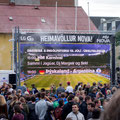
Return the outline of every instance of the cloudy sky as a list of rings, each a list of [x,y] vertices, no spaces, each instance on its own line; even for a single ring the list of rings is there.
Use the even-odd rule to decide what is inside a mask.
[[[89,3],[89,10],[90,16],[109,16],[116,17],[120,17],[120,0],[78,0],[78,3],[80,7],[81,5],[87,14],[88,12],[88,1]]]

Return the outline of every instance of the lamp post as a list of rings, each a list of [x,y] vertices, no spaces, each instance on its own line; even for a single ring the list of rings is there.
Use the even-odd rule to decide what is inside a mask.
[[[87,2],[88,6],[88,24],[89,34],[91,30],[90,23],[90,17],[89,6],[89,2]]]

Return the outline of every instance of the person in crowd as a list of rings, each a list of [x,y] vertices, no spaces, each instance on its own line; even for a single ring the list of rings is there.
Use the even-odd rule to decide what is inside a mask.
[[[17,92],[16,94],[16,90],[13,89],[12,94],[12,96],[16,96]]]
[[[28,120],[28,118],[27,114],[24,110],[22,103],[19,101],[18,100],[15,104],[15,105],[19,105],[19,106],[21,110],[22,115],[23,113],[24,119],[24,120]]]
[[[32,86],[32,94],[36,94],[38,91],[36,87],[35,88],[35,84],[30,85]]]
[[[109,100],[112,96],[111,90],[107,90],[107,97]]]
[[[4,92],[7,87],[8,86],[7,83],[4,82],[2,86],[0,87],[0,91],[2,94],[3,90]]]
[[[105,108],[108,104],[110,100],[109,98],[105,99],[104,99],[103,103],[103,107],[102,111],[104,111]]]
[[[88,119],[89,120],[101,120],[100,117],[101,111],[98,109],[94,109],[92,113],[92,118]],[[109,120],[111,120],[110,118]]]
[[[11,120],[13,116],[13,108],[16,103],[17,101],[18,103],[18,97],[17,96],[13,96],[12,100],[10,104],[8,112],[9,116],[9,120]]]
[[[89,103],[87,107],[88,111],[87,120],[91,118],[92,118],[92,114],[94,109],[95,109],[95,105],[92,101],[91,103]]]
[[[96,88],[96,82],[93,82],[93,84],[90,89],[90,92],[92,92],[93,88]]]
[[[83,97],[81,95],[79,98],[79,110],[81,113],[82,109],[82,107],[81,109],[83,101]]]
[[[63,110],[64,102],[62,98],[60,101],[59,99],[59,105],[55,110],[55,118],[58,120],[62,120],[62,115],[61,117]]]
[[[88,82],[88,89],[87,91],[87,86],[83,88],[80,82],[80,86],[79,90],[71,92],[70,93],[69,88],[67,92],[61,92],[61,91],[56,94],[55,92],[51,92],[42,88],[39,93],[34,94],[34,92],[28,93],[27,91],[22,94],[21,90],[17,89],[17,94],[15,89],[10,92],[7,84],[3,85],[0,87],[0,91],[3,96],[2,96],[6,101],[8,110],[8,119],[11,120],[14,116],[14,107],[15,105],[19,105],[21,112],[24,117],[24,120],[44,120],[46,115],[47,116],[51,119],[63,120],[68,119],[74,119],[66,116],[70,113],[73,112],[72,107],[72,106],[74,102],[78,104],[79,106],[79,112],[82,113],[85,119],[86,120],[88,120],[90,118],[91,120],[100,119],[98,116],[100,115],[99,112],[100,111],[102,111],[101,120],[113,120],[113,118],[115,118],[114,120],[119,120],[119,117],[111,117],[112,116],[118,116],[119,112],[119,92],[116,96],[117,88],[117,87],[113,86],[115,87],[111,88],[105,84],[103,87],[102,83],[100,83],[98,85],[94,85],[90,87]],[[5,118],[7,115],[5,114],[1,114],[1,111],[0,114],[1,118]],[[49,106],[51,106],[56,110],[48,110]],[[95,105],[95,109],[98,110],[100,110],[98,112],[95,112],[94,109],[94,103]],[[102,94],[105,92],[107,92],[106,97],[103,96],[106,96]],[[3,100],[0,100],[0,104],[2,102],[3,105]],[[68,81],[68,89],[70,85]],[[93,110],[95,114],[97,115],[93,114]],[[111,115],[108,113],[112,113],[112,115]],[[108,114],[108,116],[106,117],[106,114]],[[95,88],[95,92],[93,92],[94,90]],[[77,114],[72,113],[75,115]],[[105,119],[102,119],[102,118],[106,118]],[[114,104],[112,103],[113,101],[114,103]],[[4,110],[2,109],[0,109],[0,110]],[[103,88],[103,93],[102,91]],[[53,117],[50,116],[52,115]],[[2,89],[3,87],[3,91]],[[114,100],[113,98],[114,96]],[[115,98],[115,102],[114,101]],[[111,107],[110,105],[111,103]],[[117,111],[116,109],[117,107]]]
[[[44,118],[46,114],[48,107],[49,106],[53,106],[53,102],[46,96],[45,97],[45,93],[43,92],[41,93],[40,94],[40,100],[36,103],[35,108],[35,112],[39,119],[40,120],[44,120]],[[47,100],[47,101],[46,102],[46,100]]]
[[[94,101],[95,105],[96,110],[97,109],[100,109],[101,111],[101,101],[98,99]]]
[[[85,120],[87,120],[88,111],[87,106],[88,104],[92,102],[91,97],[90,96],[86,96],[85,99],[86,100],[82,102],[81,107],[81,112],[84,116]]]
[[[106,88],[106,84],[102,85],[101,83],[100,85],[100,89],[102,93],[104,96],[105,99],[106,97],[107,92],[105,91],[107,91]]]
[[[47,110],[46,114],[44,118],[44,120],[57,120],[55,118],[54,111],[54,107],[53,106],[49,106]]]
[[[8,92],[12,93],[13,89],[11,84],[8,84]]]
[[[65,90],[62,86],[62,83],[59,83],[59,86],[56,91],[57,96],[59,92],[62,92],[60,93],[65,92]]]
[[[106,106],[104,110],[104,112],[102,112],[102,114],[100,118],[100,120],[120,120],[120,103],[119,105],[120,97],[120,90],[119,90],[115,92],[112,97],[108,104]]]
[[[8,118],[8,117],[7,104],[5,99],[4,96],[0,95],[0,118]]]
[[[75,102],[73,103],[78,103],[79,105],[79,97],[75,96],[73,101]]]
[[[11,95],[9,95],[7,99],[7,103],[6,101],[7,105],[7,110],[9,111],[10,104],[12,101],[13,96]]]
[[[93,88],[91,92],[90,94],[89,92],[89,96],[94,99],[96,96],[96,91],[97,93],[96,88]]]
[[[27,84],[25,82],[22,87],[22,94],[26,93],[24,92],[27,91]]]
[[[90,83],[87,83],[85,91],[86,91],[86,95],[88,95],[90,91]]]
[[[63,106],[62,119],[65,120],[66,116],[72,111],[72,107],[74,99],[74,94],[73,96],[72,94],[68,96],[68,103]]]
[[[73,88],[74,87],[70,86],[70,82],[68,80],[67,85],[67,87],[65,91],[65,92],[69,93],[73,93]]]
[[[78,87],[80,86],[81,88],[80,83],[79,81],[78,83],[75,87],[75,91],[79,90]]]
[[[64,104],[68,103],[65,93],[61,93],[61,97],[62,98],[58,99],[58,101],[62,99],[63,99],[64,103]]]
[[[28,104],[27,106],[26,101],[24,97],[20,97],[19,102],[21,102],[21,103],[23,107],[23,109],[27,116],[28,118],[29,111]]]
[[[15,105],[14,108],[14,114],[12,118],[12,120],[24,120],[24,116],[21,112],[21,109],[19,105]]]
[[[117,87],[113,86],[115,87],[112,87],[111,93],[113,94],[117,91]]]
[[[104,96],[100,91],[96,93],[96,98],[94,99],[104,99]]]
[[[31,102],[28,104],[29,110],[28,120],[38,120],[38,117],[35,112],[35,103],[36,105],[35,100],[35,96],[33,94],[31,97]]]
[[[19,89],[17,90],[17,94],[16,94],[18,97],[19,99],[22,95],[22,91],[23,90]]]
[[[56,91],[56,87],[53,83],[50,88],[50,93],[51,93],[55,94]]]
[[[66,118],[71,118],[73,120],[84,120],[84,118],[83,114],[79,112],[79,105],[77,103],[73,103],[72,108],[72,112],[69,113]]]

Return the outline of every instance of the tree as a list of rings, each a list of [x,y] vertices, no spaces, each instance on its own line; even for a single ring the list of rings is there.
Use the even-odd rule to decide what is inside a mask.
[[[119,46],[120,44],[120,32],[117,32],[115,36],[116,40],[116,46]]]

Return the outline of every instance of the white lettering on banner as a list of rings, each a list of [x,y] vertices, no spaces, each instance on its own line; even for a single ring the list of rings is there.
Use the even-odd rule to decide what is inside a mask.
[[[42,42],[51,42],[49,41],[54,42],[56,41],[57,42],[66,42],[64,41],[69,42],[76,42],[76,36],[74,35],[65,35],[67,36],[59,35],[52,35],[50,36],[40,36],[41,43]]]
[[[100,43],[110,43],[110,40],[108,39],[97,39],[97,41],[95,42]]]
[[[53,69],[46,69],[46,74],[69,74],[70,72],[70,70],[68,69],[64,70],[60,69],[59,70]]]
[[[110,41],[109,36],[105,35],[104,37],[103,35],[101,39],[97,39],[97,41],[95,42],[100,43],[110,43]]]
[[[84,42],[86,43],[88,42],[92,43],[93,41],[92,42],[93,37],[91,36],[78,36],[78,41],[81,42],[85,43]]]
[[[95,73],[95,70],[93,69],[83,69],[85,70],[78,69],[74,69],[72,70],[68,69],[64,70],[60,69],[56,70],[57,69],[46,69],[46,72],[44,73],[49,74],[67,74],[71,73],[75,74],[82,73]]]
[[[20,40],[22,41],[26,41],[26,36],[20,36]]]
[[[30,36],[27,36],[27,41],[31,41],[30,42],[34,41],[34,38]]]

